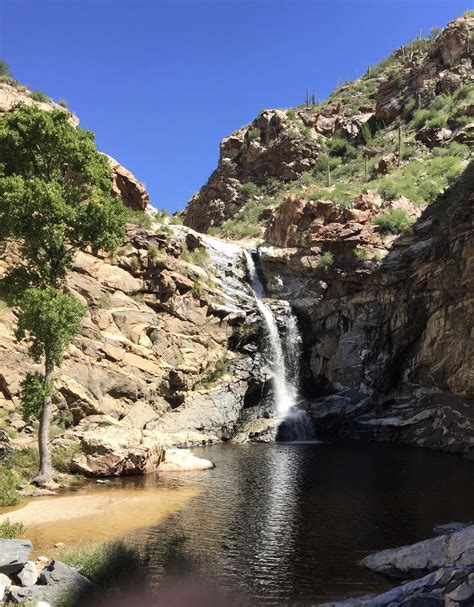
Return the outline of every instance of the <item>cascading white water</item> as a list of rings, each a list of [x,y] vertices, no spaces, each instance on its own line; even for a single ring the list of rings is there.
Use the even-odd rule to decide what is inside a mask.
[[[250,253],[244,249],[244,253],[253,291],[255,296],[256,303],[264,322],[271,353],[270,369],[274,387],[275,406],[280,416],[285,417],[297,403],[298,396],[299,362],[301,340],[294,315],[288,305],[285,315],[285,329],[284,333],[286,350],[290,369],[287,368],[284,351],[275,317],[271,309],[263,300],[263,287],[257,274],[255,265]]]

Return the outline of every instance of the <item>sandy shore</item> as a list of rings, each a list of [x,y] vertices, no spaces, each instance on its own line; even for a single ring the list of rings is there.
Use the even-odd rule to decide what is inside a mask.
[[[63,542],[66,546],[89,541],[97,541],[122,536],[135,530],[155,525],[186,506],[190,499],[199,493],[199,490],[190,488],[167,489],[163,488],[123,488],[102,487],[84,492],[78,492],[72,495],[35,498],[20,508],[7,512],[3,511],[0,517],[0,523],[8,519],[12,522],[22,522],[26,528],[25,536],[32,540],[36,554],[45,553],[50,557],[54,551],[54,545],[58,542]]]

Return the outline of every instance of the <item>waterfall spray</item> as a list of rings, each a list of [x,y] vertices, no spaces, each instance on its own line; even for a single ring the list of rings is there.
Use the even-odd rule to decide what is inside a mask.
[[[250,253],[244,249],[244,253],[253,291],[258,309],[262,317],[268,339],[271,357],[270,368],[274,389],[275,406],[279,415],[285,417],[297,403],[298,396],[299,362],[301,339],[297,327],[296,320],[290,308],[285,311],[285,330],[284,334],[286,350],[290,369],[285,360],[285,353],[275,317],[271,309],[263,300],[264,289],[257,274],[255,265]]]

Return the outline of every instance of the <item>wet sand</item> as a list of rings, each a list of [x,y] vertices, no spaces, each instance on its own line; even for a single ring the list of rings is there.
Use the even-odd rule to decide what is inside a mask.
[[[62,541],[66,547],[83,542],[99,541],[122,536],[139,529],[155,525],[185,507],[192,497],[200,493],[200,489],[188,488],[116,488],[105,486],[83,492],[79,491],[65,496],[33,498],[27,503],[14,510],[1,509],[0,523],[8,519],[12,522],[22,522],[26,529],[24,536],[33,541],[34,555],[54,556],[54,545]]]

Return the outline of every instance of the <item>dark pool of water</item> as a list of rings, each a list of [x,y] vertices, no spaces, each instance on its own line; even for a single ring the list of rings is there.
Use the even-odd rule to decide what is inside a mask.
[[[474,463],[457,457],[416,448],[354,444],[274,444],[237,446],[227,445],[196,449],[195,454],[214,460],[215,470],[156,478],[149,477],[145,482],[176,486],[197,486],[204,489],[186,508],[158,526],[143,533],[140,540],[150,557],[150,563],[156,577],[182,569],[193,570],[235,596],[245,597],[250,605],[298,606],[309,605],[348,595],[383,591],[393,586],[389,581],[359,566],[358,561],[372,551],[414,542],[433,535],[433,525],[457,520],[464,521],[474,519]]]

